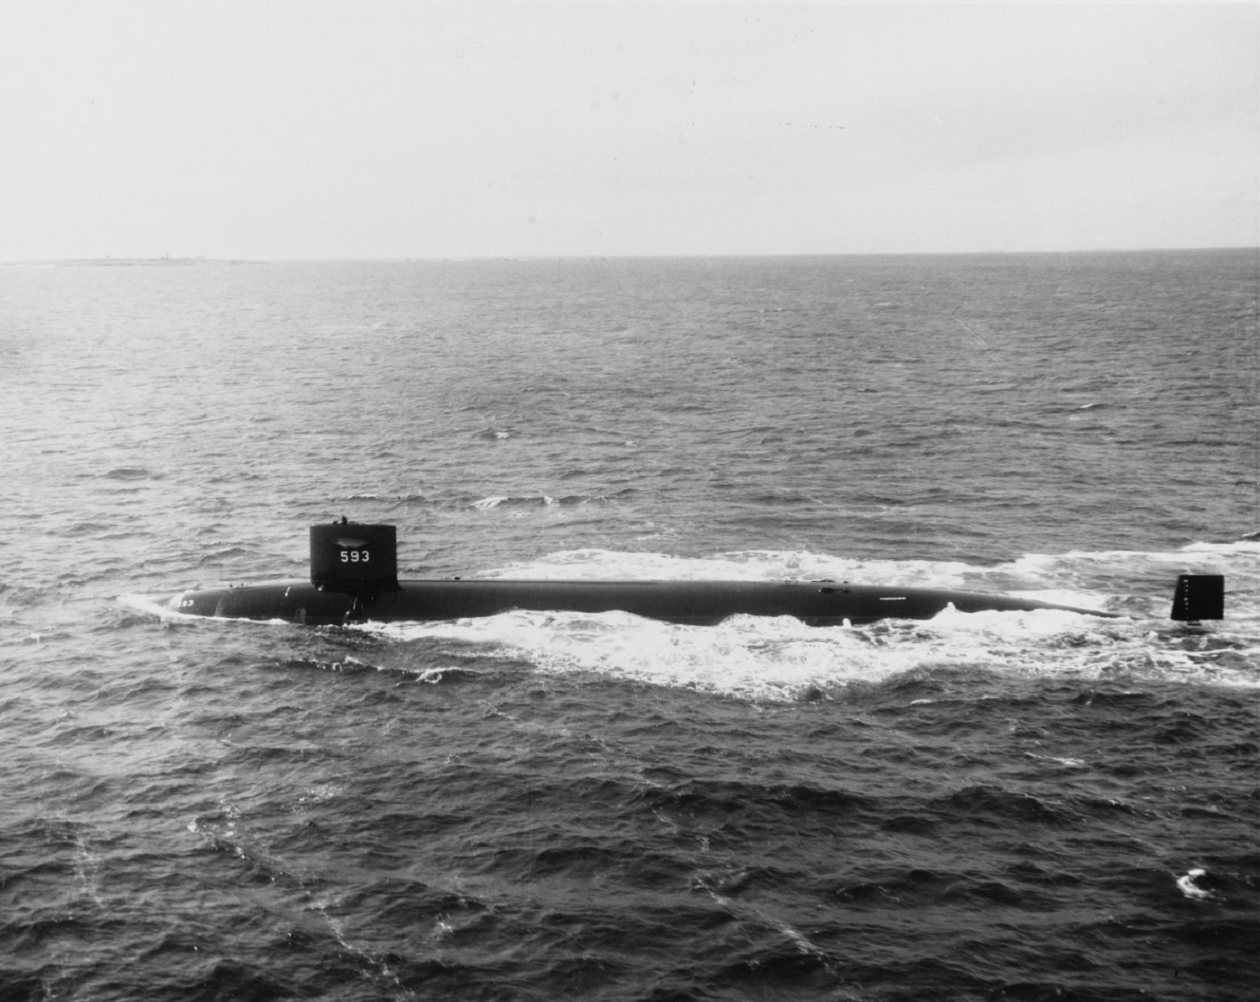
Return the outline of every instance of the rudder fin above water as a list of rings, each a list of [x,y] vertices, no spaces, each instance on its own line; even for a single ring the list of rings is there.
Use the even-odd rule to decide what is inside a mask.
[[[1224,618],[1224,575],[1183,574],[1178,577],[1170,618],[1175,621],[1194,622],[1205,620],[1220,620]]]

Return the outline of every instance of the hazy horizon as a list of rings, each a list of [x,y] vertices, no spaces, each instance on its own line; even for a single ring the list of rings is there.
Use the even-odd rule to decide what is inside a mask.
[[[150,0],[9,5],[0,16],[0,123],[9,139],[0,155],[0,262],[93,259],[350,260],[994,253],[1253,248],[1260,242],[1260,8],[1253,4],[884,5],[506,6],[317,2],[195,4]]]
[[[1260,245],[1222,245],[1185,247],[1103,247],[1079,249],[929,251],[862,251],[758,253],[651,253],[550,255],[544,254],[486,255],[414,255],[363,257],[330,256],[282,257],[210,256],[198,254],[132,256],[124,255],[109,255],[86,257],[34,258],[0,261],[0,265],[21,265],[94,263],[170,263],[197,262],[212,264],[326,263],[348,262],[377,263],[416,261],[431,262],[502,261],[688,259],[830,257],[938,257],[1048,255],[1197,253],[1260,251]]]

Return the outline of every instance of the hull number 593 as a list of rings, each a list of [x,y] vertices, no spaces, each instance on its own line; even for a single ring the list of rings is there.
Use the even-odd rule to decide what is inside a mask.
[[[342,550],[340,554],[341,563],[366,563],[370,561],[370,550]]]

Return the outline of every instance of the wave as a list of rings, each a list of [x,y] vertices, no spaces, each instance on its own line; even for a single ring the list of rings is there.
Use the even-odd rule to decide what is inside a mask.
[[[1132,678],[1256,687],[1260,684],[1255,658],[1258,646],[1227,640],[1205,646],[1198,636],[1153,631],[1150,621],[1120,622],[1055,611],[962,614],[949,609],[929,621],[892,621],[861,627],[812,628],[790,618],[735,616],[714,627],[691,627],[655,622],[623,613],[602,614],[515,612],[482,619],[439,623],[378,625],[365,627],[393,641],[437,641],[462,654],[475,647],[486,657],[526,661],[543,673],[587,672],[628,681],[710,692],[758,701],[786,701],[838,698],[853,684],[878,684],[922,672],[977,670],[1018,677],[1069,677],[1080,680]]]
[[[746,551],[699,557],[589,549],[561,551],[481,573],[486,578],[692,580],[839,580],[1004,592],[1122,613],[1127,619],[1106,619],[1062,611],[960,613],[950,608],[928,621],[889,620],[861,627],[812,628],[792,618],[735,616],[716,626],[684,626],[644,619],[627,613],[513,612],[491,617],[438,622],[364,625],[360,629],[415,653],[414,673],[431,672],[435,664],[463,663],[470,653],[496,661],[526,663],[541,673],[592,673],[612,679],[712,692],[761,702],[841,697],[846,688],[941,671],[980,671],[1020,677],[1050,676],[1089,680],[1125,678],[1254,687],[1260,684],[1260,574],[1256,542],[1196,543],[1169,552],[1075,551],[1064,554],[1027,554],[998,566],[978,566],[959,561],[861,560],[804,551]],[[1168,621],[1173,580],[1179,572],[1225,573],[1228,585],[1226,621],[1195,629]],[[157,600],[134,597],[127,602],[138,611],[172,620],[176,615]]]
[[[371,505],[384,505],[390,510],[400,507],[420,506],[442,509],[457,509],[469,507],[480,510],[490,510],[501,506],[526,508],[530,507],[569,506],[587,504],[611,504],[619,497],[634,493],[633,487],[602,494],[551,494],[494,495],[470,499],[466,496],[462,498],[441,497],[420,493],[403,493],[393,494],[371,491],[359,491],[342,496],[338,500],[344,503],[361,503]]]
[[[850,580],[867,584],[892,584],[1019,593],[1031,596],[1065,596],[1078,604],[1091,605],[1114,597],[1115,587],[1153,593],[1161,599],[1177,573],[1222,573],[1241,586],[1260,585],[1260,542],[1239,541],[1228,543],[1197,542],[1170,551],[1071,551],[1060,554],[1028,553],[999,564],[979,565],[960,560],[866,559],[802,550],[791,551],[747,550],[692,557],[656,552],[634,552],[589,548],[560,551],[489,571],[477,576],[594,579],[609,578],[692,580],[719,579],[752,580]]]
[[[949,561],[866,561],[806,552],[753,551],[698,557],[585,549],[559,552],[498,569],[480,576],[583,579],[760,580],[825,579],[1005,592],[1120,612],[1129,618],[1111,621],[1063,611],[958,613],[951,608],[929,621],[886,621],[861,627],[814,628],[791,618],[736,616],[715,627],[679,626],[620,613],[516,612],[481,619],[368,627],[397,642],[423,639],[466,652],[469,646],[491,657],[527,661],[543,672],[591,672],[626,680],[702,690],[757,700],[795,700],[834,696],[851,684],[871,684],[924,671],[975,669],[1022,676],[1064,676],[1092,680],[1121,677],[1246,686],[1260,685],[1260,601],[1254,544],[1194,544],[1172,552],[1032,554],[990,568]],[[1225,572],[1231,588],[1226,621],[1196,631],[1167,620],[1173,580],[1179,572]]]
[[[610,498],[602,495],[571,495],[553,496],[544,494],[515,496],[507,495],[485,497],[471,503],[471,507],[480,510],[489,510],[500,507],[533,507],[566,506],[589,504],[603,504],[610,503]]]

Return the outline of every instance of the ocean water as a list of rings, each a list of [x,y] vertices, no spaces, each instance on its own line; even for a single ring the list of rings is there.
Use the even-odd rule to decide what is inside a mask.
[[[780,1000],[1248,1000],[1260,993],[1260,562],[1257,254],[1240,250],[1059,255],[382,262],[107,262],[0,266],[0,499],[0,1000]],[[165,599],[190,586],[306,575],[306,525],[341,517],[398,524],[402,575],[835,579],[1008,591],[1125,613],[1120,621],[1058,612],[959,614],[841,629],[738,616],[712,629],[563,613],[341,629],[191,619],[168,612]],[[1174,577],[1185,571],[1227,575],[1227,620],[1190,628],[1166,620]]]

